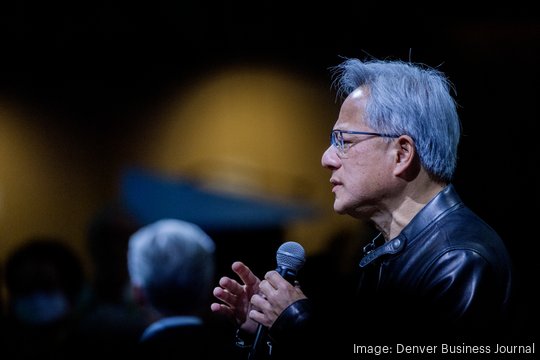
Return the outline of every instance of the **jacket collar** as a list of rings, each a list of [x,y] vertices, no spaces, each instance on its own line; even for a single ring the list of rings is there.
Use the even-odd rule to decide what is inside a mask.
[[[412,244],[425,229],[432,223],[438,220],[455,207],[463,203],[451,183],[442,190],[431,200],[423,208],[400,233],[400,234],[393,239],[388,241],[377,247],[376,241],[380,234],[367,245],[364,249],[365,256],[360,261],[360,267],[364,267],[384,255],[391,254],[395,254],[402,251],[408,244]]]

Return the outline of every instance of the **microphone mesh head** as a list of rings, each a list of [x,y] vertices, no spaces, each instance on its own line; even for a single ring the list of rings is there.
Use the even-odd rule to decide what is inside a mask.
[[[304,249],[301,245],[296,242],[291,241],[282,244],[277,251],[276,255],[277,265],[279,267],[290,269],[295,272],[302,268],[305,262],[305,253]]]

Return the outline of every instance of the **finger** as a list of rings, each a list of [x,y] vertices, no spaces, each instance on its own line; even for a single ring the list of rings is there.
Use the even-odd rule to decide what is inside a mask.
[[[226,277],[222,277],[219,281],[219,285],[228,292],[237,296],[243,293],[244,291],[243,287],[236,280]]]
[[[247,266],[241,262],[237,261],[232,264],[232,268],[233,270],[240,278],[245,285],[253,287],[257,285],[260,281]]]
[[[260,323],[265,326],[270,327],[273,323],[281,311],[279,308],[275,309],[269,301],[259,295],[254,295],[251,299],[252,309],[249,313],[249,318],[255,321]]]
[[[232,307],[235,307],[237,302],[238,302],[238,297],[230,292],[220,287],[215,287],[213,291],[213,295],[219,300]]]
[[[253,295],[250,301],[250,302],[254,308],[255,309],[260,312],[262,312],[270,307],[269,303],[263,296],[256,294],[257,295]]]
[[[232,310],[227,306],[223,304],[217,303],[212,303],[210,307],[212,311],[212,312],[227,315],[231,315],[232,317],[233,313]]]
[[[252,309],[249,313],[249,318],[253,320],[266,326],[268,326],[268,320],[267,316],[265,312],[269,311],[270,305],[267,300],[265,300],[262,296],[258,295],[254,295],[251,299]]]
[[[265,280],[271,284],[273,288],[278,289],[285,287],[290,285],[290,283],[286,280],[276,271],[270,271],[265,274]]]
[[[259,285],[259,294],[260,294],[267,298],[271,296],[276,290],[267,280],[263,280]]]
[[[234,314],[232,310],[227,306],[222,304],[216,303],[212,303],[210,308],[213,313],[219,314],[224,316],[230,319],[234,319]]]
[[[268,323],[264,314],[253,309],[249,313],[249,318],[263,325],[268,327]]]

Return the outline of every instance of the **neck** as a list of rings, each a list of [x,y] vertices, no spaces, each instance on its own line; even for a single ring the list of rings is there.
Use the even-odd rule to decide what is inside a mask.
[[[401,232],[424,206],[440,192],[446,185],[434,182],[430,180],[426,177],[423,181],[419,180],[413,182],[407,183],[399,197],[395,198],[388,202],[382,210],[371,219],[380,232],[381,231],[386,241],[390,240],[398,236]]]

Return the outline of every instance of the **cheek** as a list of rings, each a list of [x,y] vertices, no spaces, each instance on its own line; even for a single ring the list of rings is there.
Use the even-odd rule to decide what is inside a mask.
[[[352,196],[359,195],[365,188],[370,186],[370,178],[369,171],[360,167],[352,167],[347,168],[342,179],[344,184],[344,190],[348,196]]]
[[[345,169],[344,174],[347,192],[353,196],[361,196],[370,193],[386,185],[388,172],[387,163],[382,158],[372,159],[364,158],[362,162],[353,163]]]

